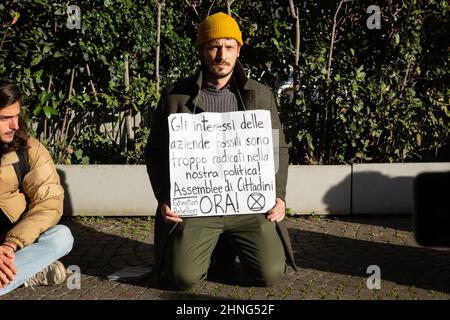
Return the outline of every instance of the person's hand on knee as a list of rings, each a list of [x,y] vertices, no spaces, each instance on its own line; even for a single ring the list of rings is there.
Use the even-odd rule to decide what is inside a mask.
[[[181,223],[183,221],[182,220],[179,215],[170,209],[169,205],[165,204],[162,204],[160,208],[160,211],[162,215],[165,222],[169,224],[177,223]]]
[[[14,262],[14,258],[15,256],[13,250],[7,246],[1,245],[0,248],[0,289],[4,288],[7,284],[13,280],[14,280],[16,272],[16,268]]]
[[[270,210],[269,210],[267,215],[267,219],[274,222],[278,222],[282,221],[285,217],[285,211],[286,207],[285,203],[282,199],[278,198],[276,198],[276,203],[274,207]]]

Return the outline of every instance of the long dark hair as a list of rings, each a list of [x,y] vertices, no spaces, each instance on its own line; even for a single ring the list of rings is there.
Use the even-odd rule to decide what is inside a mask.
[[[22,114],[20,114],[19,119],[19,129],[15,132],[14,138],[12,142],[7,144],[0,142],[0,156],[7,153],[12,151],[16,151],[22,148],[26,148],[29,135],[28,134],[28,130],[26,122]],[[22,103],[21,93],[19,87],[15,83],[8,79],[0,78],[0,109],[6,108],[12,104],[17,102]]]

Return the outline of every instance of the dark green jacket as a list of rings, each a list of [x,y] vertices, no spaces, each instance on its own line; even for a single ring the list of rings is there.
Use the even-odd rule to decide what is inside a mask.
[[[159,204],[170,203],[169,145],[168,115],[175,113],[194,113],[204,112],[204,103],[200,93],[202,85],[202,71],[194,76],[179,82],[163,90],[158,106],[153,116],[151,130],[145,153],[147,168],[153,190]],[[276,105],[272,91],[267,87],[253,80],[247,78],[241,65],[238,60],[233,74],[246,110],[262,109],[271,111],[272,129],[279,129],[279,169],[276,175],[276,196],[284,200],[286,191],[288,164],[288,151],[281,126]],[[161,215],[158,207],[155,218],[155,228],[154,235],[156,267],[159,272],[162,268],[163,255],[168,238],[176,225],[166,224]],[[277,225],[277,229],[283,242],[288,263],[296,270],[291,244],[284,219]],[[244,110],[241,99],[237,96],[239,110]]]

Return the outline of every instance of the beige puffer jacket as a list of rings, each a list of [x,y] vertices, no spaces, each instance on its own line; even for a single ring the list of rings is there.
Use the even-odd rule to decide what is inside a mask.
[[[47,149],[37,140],[30,137],[28,141],[28,154],[29,170],[23,179],[23,194],[19,191],[18,180],[14,169],[13,164],[20,161],[15,151],[3,155],[0,160],[0,207],[13,226],[6,234],[6,241],[14,242],[21,248],[33,243],[41,234],[58,223],[63,213],[63,207],[64,191],[60,183],[60,179],[52,159]],[[25,194],[28,198],[28,209]]]

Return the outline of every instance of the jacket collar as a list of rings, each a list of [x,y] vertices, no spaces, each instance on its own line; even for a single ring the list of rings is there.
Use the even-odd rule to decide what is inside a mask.
[[[252,110],[256,109],[255,102],[255,90],[251,88],[243,67],[239,60],[237,60],[232,76],[235,84],[234,88],[238,91],[237,96],[239,110]],[[195,77],[196,77],[195,84],[195,90],[197,93],[193,100],[194,107],[195,109],[195,113],[204,112],[205,110],[204,102],[201,94],[200,94],[202,87],[204,74],[204,70],[200,70]]]
[[[19,162],[19,159],[16,152],[14,151],[12,151],[2,155],[0,161],[0,167],[2,167],[14,164],[15,163]]]

